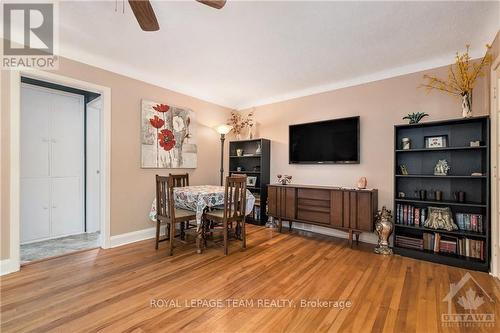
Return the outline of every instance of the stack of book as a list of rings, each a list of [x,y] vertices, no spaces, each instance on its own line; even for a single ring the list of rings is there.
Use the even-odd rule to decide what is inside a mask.
[[[426,250],[437,252],[457,254],[457,237],[448,236],[444,236],[439,233],[423,233],[423,248]]]
[[[477,258],[475,259],[485,260],[484,245],[484,240],[476,240],[467,238],[463,238],[458,240],[458,254],[468,257]]]
[[[443,235],[439,233],[423,233],[423,249],[436,252],[456,254],[463,256],[484,260],[484,241],[465,238],[461,238]]]
[[[479,214],[475,214],[457,213],[456,216],[456,221],[458,226],[460,230],[471,231],[476,232],[483,233],[483,216]]]
[[[409,248],[412,249],[423,250],[423,240],[419,238],[410,237],[398,235],[396,235],[395,240],[395,245],[399,247]]]
[[[415,226],[422,226],[426,218],[427,213],[426,212],[426,208],[418,208],[411,205],[401,204],[397,204],[396,209],[396,223],[399,224]]]

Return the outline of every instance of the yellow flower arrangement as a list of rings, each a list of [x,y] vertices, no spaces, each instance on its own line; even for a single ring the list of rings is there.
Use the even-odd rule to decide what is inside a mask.
[[[472,91],[476,82],[477,78],[484,75],[484,69],[493,61],[490,52],[491,45],[486,45],[487,50],[485,56],[476,62],[471,61],[469,54],[470,45],[466,45],[466,52],[463,54],[456,53],[455,62],[454,64],[450,65],[448,76],[446,80],[429,75],[424,75],[425,84],[420,85],[429,91],[434,89],[448,93],[453,95],[462,97],[462,106],[464,110],[464,117],[471,117]]]

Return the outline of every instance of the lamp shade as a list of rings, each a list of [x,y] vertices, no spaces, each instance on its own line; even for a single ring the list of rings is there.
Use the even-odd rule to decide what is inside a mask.
[[[223,135],[227,134],[232,130],[232,126],[224,124],[223,124],[221,125],[220,125],[215,128],[218,133]]]

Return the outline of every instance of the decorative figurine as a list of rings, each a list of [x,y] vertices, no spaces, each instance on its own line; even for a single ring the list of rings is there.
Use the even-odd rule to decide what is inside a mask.
[[[411,142],[410,138],[405,138],[407,137],[403,138],[402,137],[401,143],[401,147],[403,150],[407,150],[411,149]]]
[[[358,180],[357,184],[357,188],[360,189],[366,189],[367,185],[367,179],[366,177],[362,177]]]
[[[376,248],[375,246],[374,252],[378,254],[389,255],[393,254],[392,248],[389,248],[389,244],[388,240],[393,230],[392,215],[390,210],[387,210],[385,206],[383,206],[381,211],[378,211],[376,217],[375,229],[378,236],[378,244]]]
[[[448,163],[446,160],[438,160],[438,161],[434,169],[434,175],[440,176],[444,176],[448,175],[448,171],[450,170],[450,166],[449,168]]]
[[[259,142],[257,145],[257,148],[255,152],[256,155],[261,155],[262,151],[261,145]]]
[[[291,183],[292,176],[286,175],[284,175],[278,174],[277,177],[278,178],[277,182],[282,185],[286,185],[290,183]]]
[[[416,124],[420,122],[420,120],[426,116],[430,116],[426,113],[422,112],[416,112],[409,114],[401,119],[405,120],[405,119],[409,120],[409,124]]]
[[[458,226],[454,222],[452,217],[452,213],[449,207],[433,207],[429,206],[428,208],[429,212],[428,217],[424,223],[424,227],[432,229],[443,229],[449,231],[458,230]]]

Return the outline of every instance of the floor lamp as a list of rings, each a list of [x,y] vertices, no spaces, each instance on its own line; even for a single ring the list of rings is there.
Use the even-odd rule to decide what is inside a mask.
[[[224,167],[223,168],[224,160],[224,147],[225,135],[229,133],[231,131],[232,127],[232,126],[227,125],[223,124],[224,125],[219,125],[216,129],[216,131],[220,134],[221,146],[221,154],[220,175],[220,183],[221,187],[223,185]]]

